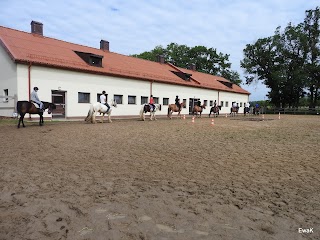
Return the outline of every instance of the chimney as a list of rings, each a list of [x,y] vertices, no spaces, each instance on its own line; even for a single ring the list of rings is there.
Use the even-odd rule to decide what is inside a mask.
[[[196,66],[193,62],[190,66],[190,70],[195,71],[196,71]]]
[[[36,34],[43,36],[43,24],[39,22],[33,21],[31,23],[31,33]]]
[[[157,58],[157,62],[161,63],[159,64],[164,64],[164,56],[162,55],[158,55]]]
[[[109,51],[109,42],[105,40],[101,40],[100,43],[100,49],[105,51]]]

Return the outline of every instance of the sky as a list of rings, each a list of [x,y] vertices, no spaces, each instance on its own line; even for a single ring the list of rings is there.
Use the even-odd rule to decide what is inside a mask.
[[[90,47],[99,48],[101,38],[110,42],[110,51],[126,55],[137,54],[151,50],[160,45],[165,47],[172,42],[190,47],[201,46],[216,48],[218,52],[229,55],[229,61],[232,69],[239,73],[243,82],[245,82],[245,72],[240,66],[240,62],[243,58],[243,50],[247,44],[252,44],[260,38],[272,36],[278,26],[285,28],[289,22],[295,25],[303,22],[305,15],[305,10],[315,9],[320,4],[319,0],[89,0],[0,0],[0,25],[6,27],[28,32],[31,28],[30,24],[32,20],[43,23],[43,31],[45,36]],[[267,100],[266,94],[268,90],[262,82],[255,82],[250,85],[240,85],[251,93],[250,101]]]

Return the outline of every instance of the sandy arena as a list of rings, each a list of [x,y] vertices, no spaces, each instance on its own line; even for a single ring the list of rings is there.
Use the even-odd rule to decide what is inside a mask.
[[[14,122],[0,124],[1,159],[0,178],[0,240],[15,240],[27,239],[38,240],[79,239],[106,240],[163,240],[168,239],[191,240],[196,239],[279,240],[320,239],[320,117],[282,115],[280,121],[277,115],[266,115],[263,122],[261,116],[245,121],[243,116],[232,118],[219,117],[214,119],[214,126],[206,115],[192,123],[190,117],[184,120],[175,118],[155,121],[120,120],[114,119],[113,123],[88,124],[84,122],[46,122],[42,128],[34,122],[26,122],[26,128],[17,129]]]

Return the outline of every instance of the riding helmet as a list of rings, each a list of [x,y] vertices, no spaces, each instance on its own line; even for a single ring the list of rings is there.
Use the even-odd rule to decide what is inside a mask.
[[[34,90],[39,90],[38,87],[34,87]]]
[[[107,92],[103,91],[102,90],[102,94],[105,94]]]

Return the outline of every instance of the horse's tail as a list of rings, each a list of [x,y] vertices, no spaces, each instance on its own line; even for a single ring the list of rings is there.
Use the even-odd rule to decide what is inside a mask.
[[[169,116],[171,109],[170,111],[170,106],[168,106],[168,116]]]
[[[17,108],[16,108],[18,113],[20,114],[18,115],[21,115],[21,111],[23,102],[19,101],[17,103]]]
[[[87,117],[85,119],[86,122],[88,122],[92,119],[93,109],[94,111],[93,106],[91,103],[90,108],[88,112]]]
[[[140,111],[140,118],[143,119],[143,114],[145,105],[143,105]]]

